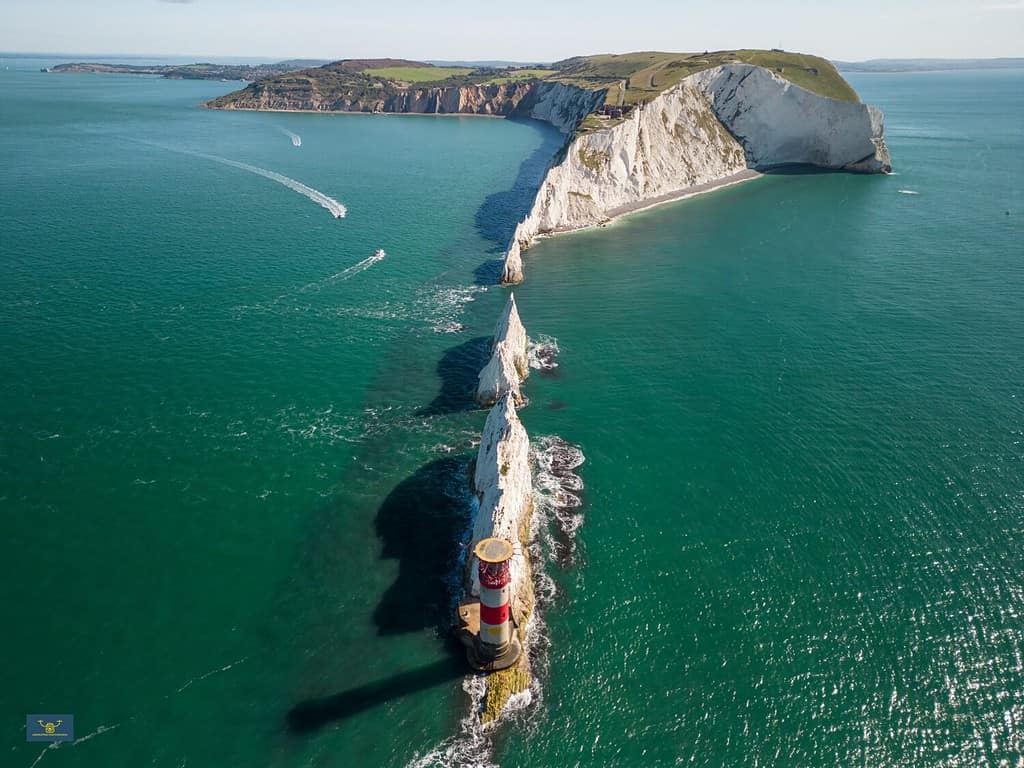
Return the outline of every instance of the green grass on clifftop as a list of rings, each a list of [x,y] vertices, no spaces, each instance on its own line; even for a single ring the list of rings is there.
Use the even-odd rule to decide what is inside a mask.
[[[467,75],[473,71],[471,68],[457,67],[437,67],[428,65],[417,67],[389,67],[361,70],[366,74],[393,81],[415,83],[434,82],[456,76]]]
[[[815,56],[789,52],[745,49],[697,53],[641,52],[623,54],[608,54],[571,58],[555,64],[560,70],[552,79],[592,88],[607,87],[606,104],[614,106],[634,104],[649,100],[687,76],[720,65],[739,62],[763,67],[798,86],[822,96],[857,103],[860,99],[828,60]]]
[[[777,50],[766,51],[745,49],[697,53],[644,52],[574,57],[557,63],[548,68],[483,67],[479,68],[434,66],[424,62],[399,59],[350,59],[265,79],[242,90],[218,98],[206,105],[215,108],[227,108],[263,101],[268,95],[274,104],[307,104],[314,98],[321,104],[344,103],[350,108],[369,109],[391,96],[410,88],[505,84],[539,80],[563,82],[592,90],[605,90],[605,106],[629,106],[649,101],[687,76],[722,64],[745,63],[763,67],[796,85],[821,96],[858,103],[858,96],[830,62],[820,57]],[[594,129],[610,124],[593,116],[584,121],[583,129]]]
[[[543,79],[555,74],[557,74],[558,70],[552,69],[533,69],[525,68],[523,69],[509,70],[505,71],[499,76],[486,80],[483,84],[487,85],[494,84],[502,84],[506,83],[532,79]]]

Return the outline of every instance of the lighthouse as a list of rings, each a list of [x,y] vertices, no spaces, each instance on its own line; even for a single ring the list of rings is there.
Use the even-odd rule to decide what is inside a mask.
[[[478,562],[478,572],[480,585],[479,630],[475,642],[469,646],[468,657],[472,666],[483,671],[493,671],[507,668],[517,661],[521,652],[519,641],[513,636],[510,618],[510,588],[511,578],[510,561],[514,552],[512,542],[502,538],[487,538],[481,540],[474,549]]]

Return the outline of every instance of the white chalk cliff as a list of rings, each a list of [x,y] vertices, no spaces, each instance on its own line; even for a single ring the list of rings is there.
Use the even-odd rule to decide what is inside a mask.
[[[511,612],[516,623],[521,626],[528,618],[533,608],[533,591],[527,552],[530,518],[533,507],[532,477],[529,460],[529,438],[517,415],[513,397],[508,393],[492,408],[487,417],[479,448],[473,480],[473,488],[479,501],[479,508],[473,528],[471,550],[482,538],[501,537],[513,542],[514,554],[510,563],[511,579]],[[480,595],[476,558],[471,556],[469,566],[472,581],[471,594]]]
[[[527,335],[519,316],[514,297],[510,295],[503,311],[496,324],[491,344],[491,355],[487,364],[479,373],[476,391],[474,396],[477,402],[483,405],[491,405],[510,392],[516,405],[523,405],[525,400],[521,392],[520,384],[527,377],[529,370],[527,351]]]
[[[793,164],[807,164],[820,167],[872,173],[889,171],[890,158],[883,137],[884,123],[881,111],[869,105],[822,97],[797,86],[765,69],[747,64],[731,64],[710,69],[691,76],[706,94],[717,117],[743,145],[749,166],[761,168]]]
[[[502,283],[516,283],[523,280],[521,250],[528,247],[536,236],[593,226],[643,204],[685,194],[688,189],[729,179],[747,170],[786,164],[804,164],[863,172],[889,171],[889,156],[884,142],[882,112],[868,105],[842,101],[813,94],[759,67],[738,63],[713,68],[687,77],[646,104],[639,105],[624,120],[606,128],[579,135],[570,142],[561,161],[549,169],[527,217],[517,227],[507,249]]]
[[[573,132],[582,118],[602,105],[606,93],[602,90],[594,91],[558,82],[546,82],[538,84],[534,97],[530,100],[527,113],[530,117],[548,122],[566,134]]]

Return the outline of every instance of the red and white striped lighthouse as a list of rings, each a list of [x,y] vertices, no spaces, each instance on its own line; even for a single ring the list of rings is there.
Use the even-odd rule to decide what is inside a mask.
[[[480,541],[473,550],[479,562],[478,571],[480,586],[479,631],[473,662],[479,668],[489,670],[502,669],[512,665],[520,656],[520,645],[512,634],[510,620],[510,584],[511,580],[510,561],[514,552],[512,543],[503,538],[487,538]]]

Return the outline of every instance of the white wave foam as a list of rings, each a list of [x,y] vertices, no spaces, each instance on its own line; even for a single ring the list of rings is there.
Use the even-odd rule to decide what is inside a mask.
[[[63,746],[73,747],[120,727],[121,723],[111,725],[101,725],[94,731],[84,736],[77,738],[70,742],[53,742],[46,746],[29,768],[34,768],[39,763],[48,751],[57,749]]]
[[[175,693],[181,693],[195,683],[202,681],[216,674],[227,671],[240,664],[246,661],[249,657],[243,657],[235,661],[226,665],[209,671],[195,678],[191,679],[181,687],[177,689]]]
[[[907,195],[919,195],[920,193],[916,191],[905,189],[901,189],[900,188],[899,193]]]
[[[585,520],[579,510],[583,503],[578,493],[584,489],[584,482],[576,470],[585,462],[585,456],[579,448],[566,442],[557,436],[543,436],[534,442],[532,452],[536,470],[534,474],[534,489],[535,517],[538,523],[545,522],[537,530],[535,538],[543,540],[548,559],[571,562],[575,554],[575,540],[577,532]]]
[[[545,335],[540,335],[537,340],[530,339],[527,354],[530,368],[540,370],[552,370],[560,365],[555,358],[561,352],[556,338]]]
[[[293,146],[297,148],[302,146],[302,142],[301,136],[291,131],[284,128],[278,128],[282,133],[290,138]]]
[[[462,331],[464,327],[460,320],[467,304],[476,300],[476,295],[487,290],[486,286],[464,286],[460,287],[429,287],[417,291],[414,304],[435,333],[456,333]]]
[[[486,693],[486,675],[475,674],[465,678],[462,687],[470,699],[468,713],[460,720],[458,732],[443,741],[439,745],[423,756],[415,756],[406,768],[498,768],[491,758],[491,743],[487,733],[487,727],[481,724],[480,716],[483,706]]]
[[[380,409],[366,408],[360,413],[349,413],[343,409],[335,412],[333,404],[324,409],[306,410],[293,405],[279,411],[275,417],[278,428],[296,442],[305,441],[326,445],[343,443],[356,444],[377,437],[397,428],[415,429],[417,425],[415,417],[406,410],[391,405]]]

